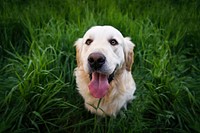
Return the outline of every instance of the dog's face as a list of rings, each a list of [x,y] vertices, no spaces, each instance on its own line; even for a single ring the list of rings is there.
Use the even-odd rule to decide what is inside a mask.
[[[130,72],[133,61],[133,49],[134,45],[130,40],[129,38],[124,38],[120,32],[116,29],[110,26],[95,26],[88,30],[83,37],[84,38],[80,38],[76,43],[75,42],[77,55],[76,55],[78,67],[81,67],[89,76],[91,81],[88,85],[91,94],[96,98],[102,98],[107,92],[109,88],[110,83],[113,79],[115,75],[116,71],[123,68]]]

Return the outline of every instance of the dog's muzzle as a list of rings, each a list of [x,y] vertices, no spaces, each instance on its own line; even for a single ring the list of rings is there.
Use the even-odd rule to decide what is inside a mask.
[[[91,73],[89,74],[90,78],[90,82],[88,86],[90,91],[91,95],[96,98],[101,98],[105,96],[109,88],[110,84],[114,78],[115,72],[117,68],[117,66],[114,71],[109,75],[104,72],[102,68],[106,61],[106,57],[101,53],[97,52],[93,52],[95,53],[91,53],[88,57],[88,62],[90,70]]]
[[[100,70],[105,63],[106,59],[106,58],[103,54],[98,52],[93,52],[95,53],[91,53],[88,58],[88,63],[91,70],[93,72],[97,71],[98,73],[98,71],[101,72]],[[116,67],[112,74],[109,75],[108,80],[109,83],[113,80],[114,76],[114,74],[116,70],[117,67]],[[90,73],[90,81],[92,78],[92,73]]]

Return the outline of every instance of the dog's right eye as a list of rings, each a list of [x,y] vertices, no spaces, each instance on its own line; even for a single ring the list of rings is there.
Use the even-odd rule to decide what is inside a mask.
[[[92,39],[87,39],[85,43],[86,45],[90,45],[93,41]]]

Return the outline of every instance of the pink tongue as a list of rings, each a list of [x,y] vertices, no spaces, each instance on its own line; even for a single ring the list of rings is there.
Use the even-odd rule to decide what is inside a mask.
[[[95,72],[92,73],[92,78],[91,83],[90,81],[88,88],[89,86],[90,93],[91,93],[93,97],[97,98],[101,98],[104,97],[107,92],[109,88],[108,78],[107,75],[102,74]]]

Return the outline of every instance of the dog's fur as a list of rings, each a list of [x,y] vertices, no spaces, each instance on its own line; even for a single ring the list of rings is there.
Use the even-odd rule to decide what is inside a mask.
[[[111,26],[94,26],[87,31],[83,37],[78,39],[75,43],[76,48],[76,52],[77,68],[75,68],[75,72],[77,87],[78,90],[84,99],[86,108],[93,113],[103,116],[107,115],[111,116],[115,116],[123,106],[126,110],[126,104],[134,99],[133,95],[136,89],[135,83],[132,76],[131,71],[132,66],[133,62],[133,55],[134,57],[133,49],[135,45],[130,41],[130,38],[126,37],[124,38],[118,30]],[[98,72],[108,75],[114,73],[113,80],[109,84],[109,88],[106,94],[101,99],[100,104],[99,102],[100,98],[96,98],[92,96],[88,86],[90,82],[90,74],[92,71],[89,66],[88,61],[88,56],[93,52],[98,52],[103,54],[106,58],[105,64],[103,65],[103,69]],[[111,45],[109,41],[111,39],[115,39],[118,44],[116,45]],[[91,44],[87,45],[86,41],[89,39],[92,40]]]

